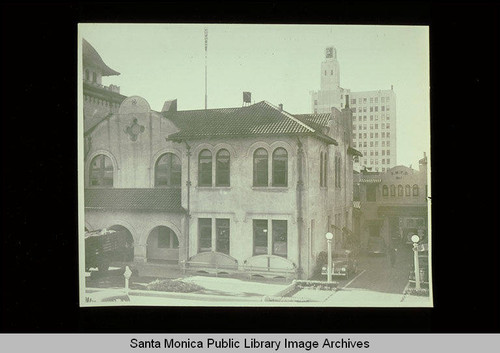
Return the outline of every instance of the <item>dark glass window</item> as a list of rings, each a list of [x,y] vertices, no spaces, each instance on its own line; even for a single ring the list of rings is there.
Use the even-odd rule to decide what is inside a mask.
[[[254,153],[254,173],[253,177],[254,181],[254,186],[268,186],[268,154],[266,150],[262,148],[258,148]]]
[[[382,195],[384,196],[388,196],[389,192],[388,191],[388,187],[387,185],[383,185],[382,190]]]
[[[268,220],[253,220],[253,224],[254,242],[253,251],[254,255],[260,255],[268,253]]]
[[[272,226],[273,248],[273,254],[280,256],[287,257],[287,220],[272,220]]]
[[[398,185],[398,196],[403,196],[403,187],[402,185]]]
[[[228,151],[224,149],[222,149],[217,152],[216,159],[216,186],[230,186],[230,155]]]
[[[97,82],[97,75],[94,71],[92,74],[92,80],[94,83]]]
[[[198,176],[198,186],[212,186],[212,153],[208,150],[202,150],[199,155]]]
[[[396,190],[395,185],[391,185],[390,188],[390,196],[395,196],[396,192],[394,191]]]
[[[89,182],[90,186],[113,186],[113,166],[112,162],[110,158],[104,155],[99,155],[94,157],[90,165]]]
[[[208,252],[212,250],[212,220],[209,218],[200,218],[198,219],[199,231],[199,242],[198,246],[199,252]]]
[[[416,185],[413,185],[413,196],[418,196],[419,194],[419,189],[418,185],[414,184]]]
[[[283,148],[277,148],[273,153],[273,159],[272,168],[273,172],[272,179],[272,186],[287,186],[287,168],[288,162],[287,151]]]
[[[155,229],[157,233],[157,247],[160,248],[166,248],[175,249],[179,248],[179,242],[177,237],[173,231],[169,228],[164,226],[160,226]]]
[[[180,159],[174,154],[170,153],[166,153],[160,157],[156,163],[155,168],[155,186],[181,186],[181,166]]]
[[[216,251],[222,253],[229,254],[230,250],[230,219],[216,219]]]
[[[405,188],[405,196],[411,196],[411,190],[410,192],[411,188],[410,185],[406,185]]]

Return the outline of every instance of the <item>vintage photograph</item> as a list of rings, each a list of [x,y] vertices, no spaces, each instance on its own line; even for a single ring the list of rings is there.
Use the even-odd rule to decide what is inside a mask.
[[[430,122],[429,29],[423,26],[193,24],[78,24],[78,70],[79,226],[80,306],[150,305],[155,306],[432,307]]]

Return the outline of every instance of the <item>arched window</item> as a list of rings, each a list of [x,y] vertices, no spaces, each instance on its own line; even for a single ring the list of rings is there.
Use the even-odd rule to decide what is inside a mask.
[[[395,189],[395,185],[391,185],[390,188],[390,196],[395,196],[396,192],[395,194],[396,187]]]
[[[287,151],[283,148],[278,148],[273,151],[272,170],[272,186],[287,186],[287,172],[288,160]]]
[[[413,196],[418,196],[419,194],[419,189],[418,185],[414,184],[416,185],[413,185]]]
[[[179,158],[175,154],[171,153],[166,153],[161,156],[157,161],[155,167],[155,187],[168,186],[181,186],[181,163]]]
[[[89,182],[90,186],[113,186],[113,166],[112,162],[110,158],[104,155],[98,155],[93,158],[90,164],[89,178]]]
[[[199,155],[198,174],[198,186],[212,186],[212,153],[208,150],[202,150]]]
[[[388,187],[387,185],[383,185],[382,190],[382,195],[384,196],[388,196],[389,194]]]
[[[398,196],[403,196],[403,187],[402,185],[398,185]]]
[[[262,148],[258,148],[254,153],[253,160],[254,167],[253,178],[253,186],[268,186],[268,154],[266,150]]]
[[[216,157],[216,186],[230,186],[230,154],[226,149],[222,149],[217,152]]]
[[[410,185],[406,185],[405,188],[405,196],[411,196],[411,189]]]

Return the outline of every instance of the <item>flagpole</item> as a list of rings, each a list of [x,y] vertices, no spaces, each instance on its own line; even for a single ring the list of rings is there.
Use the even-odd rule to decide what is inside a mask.
[[[208,28],[206,28],[204,29],[205,39],[205,110],[207,110],[207,58],[208,40]]]

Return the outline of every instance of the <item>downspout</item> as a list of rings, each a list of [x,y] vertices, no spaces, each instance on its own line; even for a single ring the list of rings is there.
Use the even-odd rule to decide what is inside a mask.
[[[302,271],[301,261],[302,251],[301,246],[303,235],[303,205],[302,194],[304,186],[303,177],[303,165],[302,167],[303,159],[303,144],[297,136],[297,144],[298,148],[297,155],[297,164],[298,162],[297,170],[298,176],[296,192],[297,198],[297,221],[298,243],[298,268],[299,272],[298,275],[300,279],[302,276]]]
[[[186,240],[185,245],[186,243],[186,254],[187,256],[186,258],[188,261],[189,257],[189,244],[190,236],[189,232],[190,228],[190,221],[191,217],[190,210],[190,190],[191,186],[190,173],[190,166],[191,148],[186,141],[183,142],[186,144],[187,152],[187,179],[186,183],[187,189],[187,221]]]

